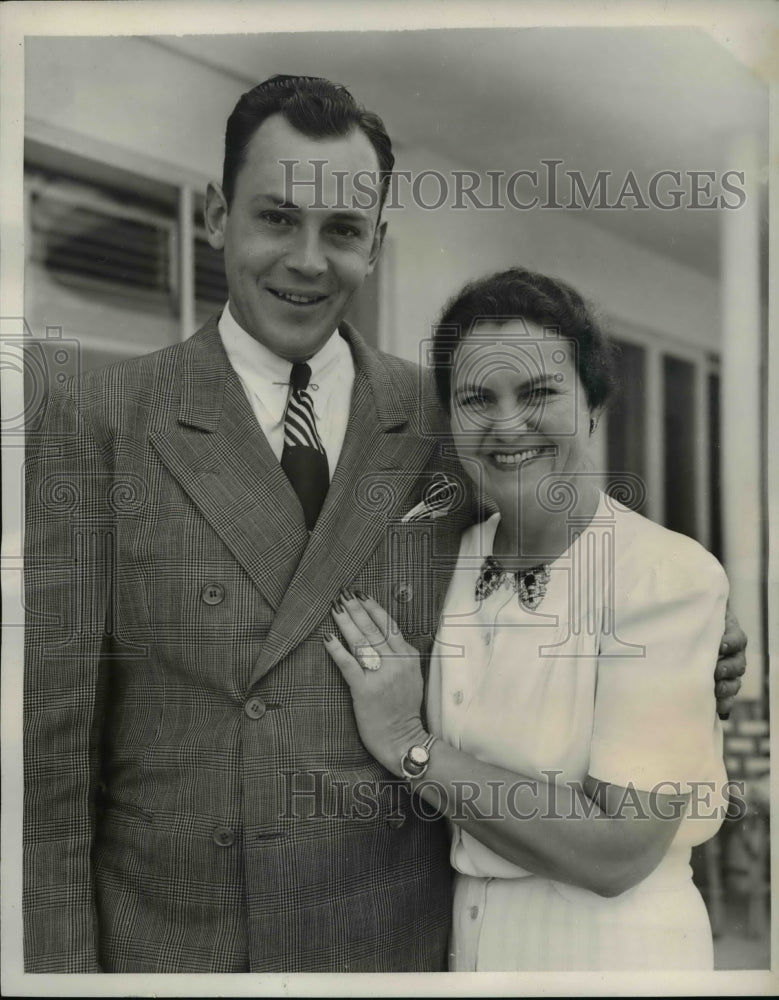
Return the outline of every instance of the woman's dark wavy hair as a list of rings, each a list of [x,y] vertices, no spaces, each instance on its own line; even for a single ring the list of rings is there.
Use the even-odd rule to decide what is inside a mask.
[[[346,136],[356,128],[361,130],[371,142],[378,158],[382,206],[386,197],[394,164],[394,156],[389,136],[381,119],[358,104],[348,90],[323,78],[303,76],[276,75],[261,83],[241,96],[227,121],[225,137],[222,189],[229,209],[234,195],[237,176],[245,160],[247,148],[255,132],[269,116],[280,113],[293,128],[311,138]]]
[[[431,358],[431,366],[439,399],[445,410],[449,412],[454,355],[458,345],[468,336],[479,321],[500,325],[520,319],[546,327],[557,327],[560,337],[575,341],[578,374],[585,391],[588,406],[593,409],[603,406],[617,387],[615,356],[616,348],[608,339],[594,315],[592,310],[577,291],[563,281],[518,267],[492,274],[469,283],[446,304],[434,331]]]

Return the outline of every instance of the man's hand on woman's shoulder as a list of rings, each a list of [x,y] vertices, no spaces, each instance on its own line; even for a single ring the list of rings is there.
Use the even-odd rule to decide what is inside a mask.
[[[720,653],[715,670],[715,693],[717,701],[717,710],[720,718],[727,718],[741,686],[741,678],[746,668],[745,650],[747,643],[747,637],[728,604],[726,612],[725,631],[720,646]]]

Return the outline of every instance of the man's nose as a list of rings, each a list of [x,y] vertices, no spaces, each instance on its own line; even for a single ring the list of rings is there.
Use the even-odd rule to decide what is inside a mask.
[[[287,267],[307,277],[318,277],[327,270],[327,261],[322,247],[319,233],[311,228],[302,226],[295,234],[285,258],[285,262]]]

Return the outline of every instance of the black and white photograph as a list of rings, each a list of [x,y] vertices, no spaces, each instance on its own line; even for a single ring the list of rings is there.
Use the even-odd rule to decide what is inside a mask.
[[[771,264],[774,237],[779,13],[772,2],[330,2],[61,2],[1,6],[0,343],[2,390],[2,992],[26,996],[774,995],[772,900],[771,654],[779,645],[777,311]]]

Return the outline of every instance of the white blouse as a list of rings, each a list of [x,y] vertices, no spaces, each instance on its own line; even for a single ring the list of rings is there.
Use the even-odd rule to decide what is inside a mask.
[[[667,794],[679,788],[693,797],[672,846],[650,880],[688,878],[690,847],[713,836],[725,816],[727,780],[722,759],[722,731],[716,714],[713,674],[723,629],[728,583],[720,564],[695,541],[651,522],[603,494],[594,519],[583,526],[572,525],[570,547],[552,563],[547,593],[534,612],[523,607],[508,583],[480,602],[474,593],[483,558],[491,552],[500,515],[465,531],[432,655],[427,714],[431,729],[457,748],[532,780],[582,782],[587,774],[617,786]],[[452,824],[451,864],[462,874],[517,879],[530,873],[506,860]],[[562,891],[575,894],[586,891],[565,885]]]

